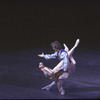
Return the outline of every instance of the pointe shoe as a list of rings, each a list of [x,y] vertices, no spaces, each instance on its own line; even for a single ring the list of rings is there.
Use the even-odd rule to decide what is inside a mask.
[[[63,89],[60,94],[63,95],[65,95],[65,91]]]
[[[69,50],[67,46],[65,45],[67,44],[63,44],[65,49],[65,51],[67,51],[68,53]]]
[[[51,87],[50,86],[46,86],[42,88],[40,88],[44,90],[44,89],[48,91],[49,91]]]
[[[73,46],[77,47],[80,41],[80,39],[77,39],[75,45]]]

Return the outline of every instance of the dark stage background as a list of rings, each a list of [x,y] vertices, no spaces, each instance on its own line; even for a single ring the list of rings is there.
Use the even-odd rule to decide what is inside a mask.
[[[91,99],[100,98],[100,40],[99,36],[100,30],[100,0],[0,0],[0,99]],[[38,67],[39,61],[45,63],[48,67],[52,68],[57,65],[58,62],[56,60],[52,60],[48,61],[42,58],[40,58],[36,55],[42,52],[47,53],[54,53],[50,45],[53,41],[57,40],[61,42],[66,44],[70,48],[73,46],[77,38],[80,38],[80,43],[73,55],[77,63],[76,65],[76,69],[75,73],[66,80],[65,85],[65,90],[66,94],[63,96],[60,95],[56,86],[50,91],[45,91],[40,88],[52,82],[45,78],[43,74]]]
[[[99,36],[100,28],[99,30],[100,22],[100,1],[98,0],[50,0],[0,0],[0,48],[2,50],[9,48],[14,48],[21,47],[19,48],[36,47],[43,47],[41,46],[49,47],[51,42],[55,40],[57,40],[61,42],[61,43],[65,43],[69,46],[72,46],[73,42],[78,38],[80,38],[81,42],[81,47],[95,46],[95,47],[99,46],[100,41]]]

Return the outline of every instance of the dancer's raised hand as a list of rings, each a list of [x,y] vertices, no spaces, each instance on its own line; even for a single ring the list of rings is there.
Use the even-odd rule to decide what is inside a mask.
[[[44,55],[43,51],[42,54],[38,54],[39,57],[43,57]]]

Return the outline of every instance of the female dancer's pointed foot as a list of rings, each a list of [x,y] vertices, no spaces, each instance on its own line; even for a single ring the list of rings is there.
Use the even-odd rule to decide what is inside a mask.
[[[65,45],[67,44],[63,44],[65,49],[65,51],[67,51],[68,53],[69,50],[67,46]]]
[[[60,94],[63,95],[65,95],[65,91],[63,89]]]
[[[80,39],[77,39],[74,46],[77,47],[80,41]]]
[[[48,85],[42,88],[41,89],[49,91],[51,88],[51,87],[52,86]]]

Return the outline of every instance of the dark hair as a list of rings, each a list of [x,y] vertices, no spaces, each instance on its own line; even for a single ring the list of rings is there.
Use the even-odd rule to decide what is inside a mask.
[[[51,46],[56,49],[58,50],[62,49],[62,45],[57,41],[55,41],[51,43]]]

